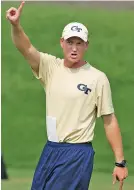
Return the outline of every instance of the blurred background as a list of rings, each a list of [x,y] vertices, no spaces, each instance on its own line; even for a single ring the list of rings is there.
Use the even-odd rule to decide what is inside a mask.
[[[129,175],[124,184],[124,190],[133,190],[134,188],[134,134],[134,57],[134,2],[26,2],[21,17],[21,24],[32,43],[38,50],[49,53],[58,57],[62,58],[62,51],[59,44],[60,37],[64,26],[70,22],[75,21],[81,22],[88,27],[90,36],[89,45],[89,49],[85,57],[88,62],[95,67],[106,73],[110,81],[112,90],[113,100],[115,110],[120,126],[122,133],[125,157],[128,161]],[[11,40],[10,29],[10,25],[5,17],[6,11],[11,7],[18,7],[21,2],[2,2],[1,7],[1,68],[2,82],[1,84],[2,92],[1,96],[2,100],[1,115],[2,113],[1,131],[2,141],[2,153],[8,176],[8,180],[2,180],[2,190],[29,190],[32,181],[33,173],[40,156],[42,150],[46,142],[45,95],[44,91],[40,83],[34,77],[28,64],[22,56],[14,46]],[[117,183],[113,188],[112,181],[112,172],[114,164],[114,157],[112,152],[106,139],[101,118],[97,122],[95,130],[95,137],[93,143],[96,154],[93,177],[91,183],[90,189],[95,190],[115,190],[119,188]]]

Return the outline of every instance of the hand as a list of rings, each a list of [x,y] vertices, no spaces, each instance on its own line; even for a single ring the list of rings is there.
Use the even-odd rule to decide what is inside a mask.
[[[18,8],[19,9],[17,9],[13,7],[12,7],[7,11],[6,12],[6,17],[10,22],[11,24],[15,26],[19,25],[20,16],[24,5],[25,3],[23,0],[22,2]]]
[[[128,175],[128,170],[125,166],[124,168],[119,167],[115,167],[113,171],[113,175],[112,173],[113,177],[113,184],[117,183],[116,182],[117,179],[120,183],[120,185],[119,190],[122,190],[123,188],[123,184],[124,180]]]

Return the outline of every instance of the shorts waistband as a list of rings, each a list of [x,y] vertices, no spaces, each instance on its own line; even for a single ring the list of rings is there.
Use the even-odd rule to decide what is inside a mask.
[[[92,142],[77,143],[61,142],[53,142],[48,140],[47,142],[47,146],[48,145],[52,147],[88,147],[92,146]]]

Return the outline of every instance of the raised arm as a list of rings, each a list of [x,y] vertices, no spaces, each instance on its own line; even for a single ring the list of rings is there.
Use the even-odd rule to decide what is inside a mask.
[[[23,1],[17,9],[13,7],[10,8],[6,13],[6,17],[9,21],[11,24],[11,32],[12,40],[16,47],[18,49],[28,62],[34,71],[37,73],[39,72],[40,54],[38,50],[32,45],[28,37],[25,33],[23,29],[20,24],[20,18],[22,10],[24,6],[25,2]]]

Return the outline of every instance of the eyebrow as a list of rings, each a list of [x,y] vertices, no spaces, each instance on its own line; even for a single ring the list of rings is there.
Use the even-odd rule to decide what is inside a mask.
[[[76,41],[76,43],[80,43],[84,42],[80,39]],[[73,39],[68,39],[65,41],[69,42],[73,42]]]

